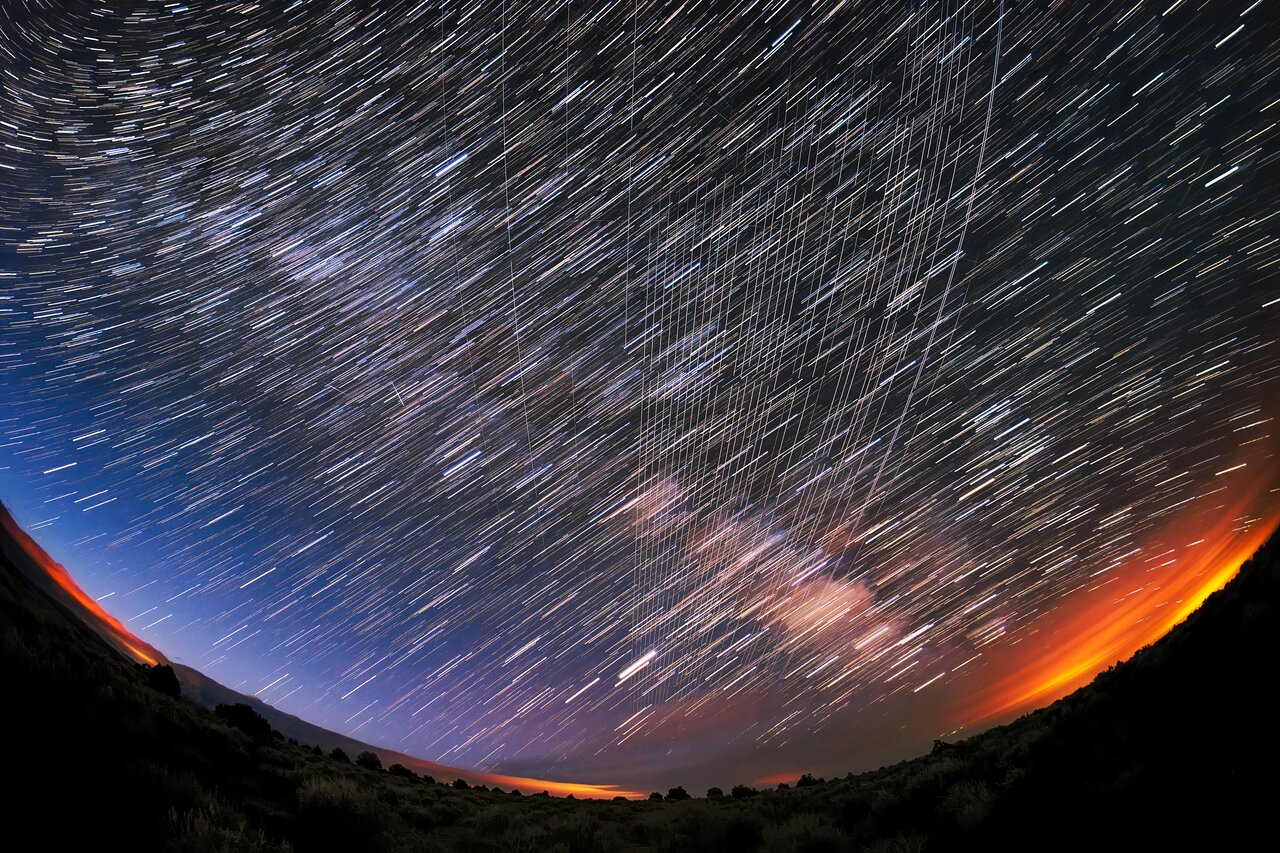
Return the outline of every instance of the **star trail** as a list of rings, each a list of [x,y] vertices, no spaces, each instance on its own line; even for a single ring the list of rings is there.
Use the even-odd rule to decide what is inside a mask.
[[[1055,698],[1163,631],[1280,521],[1276,418],[1280,398],[1277,21],[1261,2],[1055,3],[395,3],[27,2],[0,9],[0,489],[26,525],[129,630],[230,685],[326,726],[435,761],[498,772],[627,784],[742,779],[797,767],[830,773],[907,755],[940,736]]]

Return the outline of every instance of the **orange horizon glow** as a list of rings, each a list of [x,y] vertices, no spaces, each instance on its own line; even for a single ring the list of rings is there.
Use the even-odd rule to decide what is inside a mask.
[[[122,623],[108,612],[81,588],[62,565],[56,561],[18,525],[6,508],[0,505],[0,524],[26,556],[94,620],[101,624],[90,626],[138,662],[154,666],[167,659],[153,647],[134,634]]]
[[[1280,526],[1280,459],[1268,465],[1244,468],[1218,481],[1214,489],[1188,504],[1120,564],[1097,576],[1097,584],[1064,597],[1057,606],[1014,632],[1002,646],[985,648],[986,667],[970,673],[969,695],[944,712],[959,730],[994,724],[1051,703],[1089,682],[1101,671],[1160,639],[1236,575],[1240,568]],[[82,621],[134,660],[152,665],[169,661],[163,654],[131,632],[78,585],[67,570],[40,547],[0,504],[0,524],[18,548],[79,608]],[[611,784],[576,783],[461,769],[405,754],[405,763],[424,774],[465,779],[470,783],[587,799],[644,799],[647,794]],[[753,784],[793,783],[800,772],[771,772],[755,779]]]
[[[1274,465],[1247,484],[1237,480],[1230,491],[1239,497],[1222,508],[1209,526],[1198,521],[1205,509],[1193,506],[1169,524],[1143,548],[1141,554],[1121,565],[1105,582],[1077,594],[1024,630],[1020,641],[992,654],[995,668],[1005,671],[961,707],[958,717],[962,728],[1046,706],[1089,682],[1097,674],[1163,637],[1234,577],[1241,567],[1280,525],[1280,507],[1276,507],[1274,483],[1277,471]],[[1175,555],[1167,564],[1151,568],[1144,564],[1154,555],[1164,556]],[[1246,530],[1236,529],[1240,519],[1253,511],[1258,519]]]
[[[411,756],[405,756],[411,769],[435,777],[439,781],[448,781],[444,777],[462,778],[472,784],[482,784],[517,789],[524,793],[534,794],[544,791],[557,796],[572,795],[576,798],[599,799],[610,799],[621,796],[631,799],[644,799],[647,794],[610,784],[574,783],[478,771],[470,771],[439,764]]]
[[[641,799],[648,796],[641,792],[626,790],[614,785],[560,782],[497,774],[475,774],[491,780],[490,784],[519,789],[523,792],[528,791],[537,792],[543,790],[558,796],[566,796],[571,794],[577,798],[600,799],[611,799],[617,796],[622,796],[631,799]]]
[[[4,505],[0,503],[0,524],[12,540],[45,575],[86,612],[80,616],[86,625],[137,662],[154,666],[169,661],[161,652],[134,634],[121,622],[84,591],[61,564],[54,560],[15,520]],[[624,789],[614,785],[564,782],[463,770],[409,756],[420,769],[435,773],[453,774],[481,784],[505,786],[531,792],[545,791],[560,796],[573,795],[578,798],[595,798],[610,799],[617,796],[624,796],[630,799],[643,798],[643,793]]]

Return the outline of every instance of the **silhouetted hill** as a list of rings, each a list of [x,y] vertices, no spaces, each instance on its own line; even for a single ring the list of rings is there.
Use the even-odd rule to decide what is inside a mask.
[[[617,793],[609,787],[546,781],[465,770],[435,763],[390,749],[372,745],[308,722],[225,686],[196,669],[169,660],[159,651],[137,637],[86,594],[59,563],[55,562],[17,523],[0,502],[0,555],[56,610],[68,616],[77,629],[91,632],[96,640],[105,643],[131,661],[169,665],[179,682],[182,696],[210,710],[221,704],[245,704],[252,708],[287,739],[321,747],[326,753],[337,747],[353,757],[367,751],[376,754],[385,766],[400,764],[420,774],[449,779],[461,778],[473,785],[500,785],[535,790],[550,787],[554,792],[609,796]]]
[[[182,696],[208,709],[213,709],[220,704],[246,704],[266,719],[273,729],[281,733],[285,738],[320,747],[327,753],[338,747],[353,757],[365,751],[376,753],[385,766],[399,763],[419,773],[452,780],[460,777],[475,785],[491,781],[490,777],[431,762],[390,749],[365,743],[354,738],[334,732],[277,709],[255,697],[240,693],[222,684],[191,667],[174,663],[173,668],[182,687]]]
[[[527,796],[431,783],[407,770],[369,769],[389,762],[368,757],[359,765],[269,734],[287,714],[260,725],[255,711],[227,708],[242,702],[266,716],[266,707],[188,670],[182,688],[201,702],[224,705],[218,714],[170,693],[167,678],[145,671],[78,621],[78,614],[35,586],[6,558],[0,570],[0,663],[7,686],[3,723],[8,737],[9,839],[28,832],[51,850],[118,844],[133,850],[231,851],[240,850],[677,851],[790,851],[1006,849],[1234,849],[1246,838],[1268,839],[1276,752],[1269,692],[1277,650],[1276,617],[1280,609],[1280,546],[1274,536],[1232,581],[1168,636],[1054,705],[954,745],[938,745],[932,754],[860,775],[758,793],[742,787],[720,797],[617,802]]]

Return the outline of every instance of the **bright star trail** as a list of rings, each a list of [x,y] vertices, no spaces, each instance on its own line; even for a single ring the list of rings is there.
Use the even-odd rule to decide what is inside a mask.
[[[108,612],[164,652],[311,721],[441,763],[522,775],[635,785],[744,781],[795,768],[836,773],[910,755],[941,735],[1053,700],[1169,628],[1277,524],[1280,294],[1278,19],[1261,4],[740,3],[711,6],[643,3],[27,3],[0,9],[0,497]]]

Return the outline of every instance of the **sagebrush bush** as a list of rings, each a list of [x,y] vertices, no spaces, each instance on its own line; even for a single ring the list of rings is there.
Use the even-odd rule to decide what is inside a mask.
[[[278,842],[268,839],[261,829],[249,828],[244,816],[220,803],[214,802],[207,807],[181,812],[171,810],[169,818],[171,837],[167,850],[171,853],[290,853],[292,847],[286,842]]]

